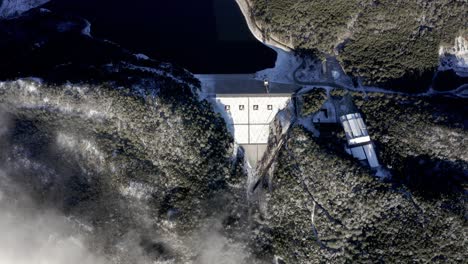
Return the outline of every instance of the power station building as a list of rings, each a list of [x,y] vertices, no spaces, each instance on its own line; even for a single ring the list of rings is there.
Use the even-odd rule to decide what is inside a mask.
[[[312,121],[315,123],[323,123],[327,124],[340,123],[345,133],[347,143],[345,147],[346,152],[355,158],[361,161],[365,161],[372,168],[380,167],[373,143],[369,135],[365,124],[361,114],[352,101],[351,96],[345,95],[342,99],[336,99],[330,98],[314,116]]]
[[[356,113],[340,116],[340,122],[345,132],[347,140],[347,144],[346,151],[355,158],[359,160],[367,160],[370,167],[375,168],[380,166],[374,148],[373,144],[367,131],[366,125],[364,123],[360,113]]]

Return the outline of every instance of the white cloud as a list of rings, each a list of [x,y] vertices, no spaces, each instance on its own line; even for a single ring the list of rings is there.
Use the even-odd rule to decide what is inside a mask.
[[[105,259],[91,252],[87,247],[85,237],[81,235],[78,228],[64,216],[56,212],[49,210],[41,210],[35,207],[34,203],[22,193],[21,189],[11,183],[3,171],[0,170],[0,264],[103,264],[108,263]]]

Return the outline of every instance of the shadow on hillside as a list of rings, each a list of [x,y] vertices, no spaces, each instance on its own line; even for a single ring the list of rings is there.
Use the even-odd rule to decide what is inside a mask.
[[[57,145],[57,140],[51,131],[43,131],[37,120],[27,118],[21,119],[7,113],[0,113],[6,118],[10,118],[8,131],[1,136],[0,143],[0,168],[4,170],[11,180],[19,186],[40,205],[53,205],[56,209],[67,212],[83,205],[90,201],[99,197],[101,185],[96,173],[91,172],[83,173],[84,167],[74,156],[61,150]]]
[[[408,187],[411,192],[425,199],[438,199],[442,197],[455,198],[468,192],[468,162],[461,160],[452,161],[437,158],[426,155],[420,155],[406,158],[398,156],[394,162],[402,165],[392,171],[393,177],[392,182],[403,184]],[[315,141],[329,153],[341,158],[351,160],[356,164],[360,164],[360,162],[354,159],[344,151],[344,136],[340,134],[340,126],[328,126],[325,128],[319,128],[323,136]],[[376,141],[377,153],[383,147]],[[306,132],[312,136],[311,132]]]
[[[468,84],[468,76],[466,77],[461,76],[457,74],[454,70],[447,70],[445,71],[441,71],[436,73],[434,80],[433,87],[434,90],[441,91],[448,91],[455,90],[460,87],[466,84]]]
[[[468,162],[460,160],[454,161],[449,161],[431,157],[427,155],[419,155],[421,156],[410,157],[403,161],[403,169],[395,176],[401,177],[405,184],[409,187],[412,192],[429,199],[438,198],[441,196],[450,196],[465,192],[468,187]]]
[[[181,68],[149,59],[140,59],[131,52],[112,42],[91,37],[86,34],[87,23],[84,19],[42,12],[37,10],[33,10],[16,19],[0,21],[0,80],[15,80],[19,78],[36,77],[43,79],[48,84],[62,85],[69,83],[77,83],[100,84],[109,82],[128,87],[134,84],[140,85],[141,78],[155,79],[160,82],[172,82],[171,75],[185,82],[197,84],[198,82],[193,76]],[[148,69],[156,69],[155,73]],[[160,89],[166,89],[163,84]],[[182,93],[190,90],[186,88]]]

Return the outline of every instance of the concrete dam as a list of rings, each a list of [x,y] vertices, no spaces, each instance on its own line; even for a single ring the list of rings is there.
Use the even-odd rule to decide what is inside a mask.
[[[293,94],[300,87],[296,85],[270,82],[266,80],[257,80],[253,74],[211,74],[201,75],[195,75],[201,82],[202,87],[201,96],[212,103],[216,111],[222,115],[226,122],[230,131],[234,137],[234,140],[244,149],[247,160],[252,168],[256,167],[266,151],[270,132],[270,125],[278,112],[285,108],[288,104]]]

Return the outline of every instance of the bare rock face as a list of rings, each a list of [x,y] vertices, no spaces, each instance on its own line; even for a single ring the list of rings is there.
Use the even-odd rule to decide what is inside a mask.
[[[464,75],[468,76],[468,35],[464,36],[460,36],[456,38],[454,46],[450,47],[445,47],[441,46],[439,50],[439,55],[441,59],[440,63],[439,70],[443,70],[452,69],[459,73],[460,75]]]
[[[3,0],[1,1],[0,2],[0,19],[2,19],[14,17],[19,15],[33,8],[37,7],[46,3],[50,1],[48,0]]]

